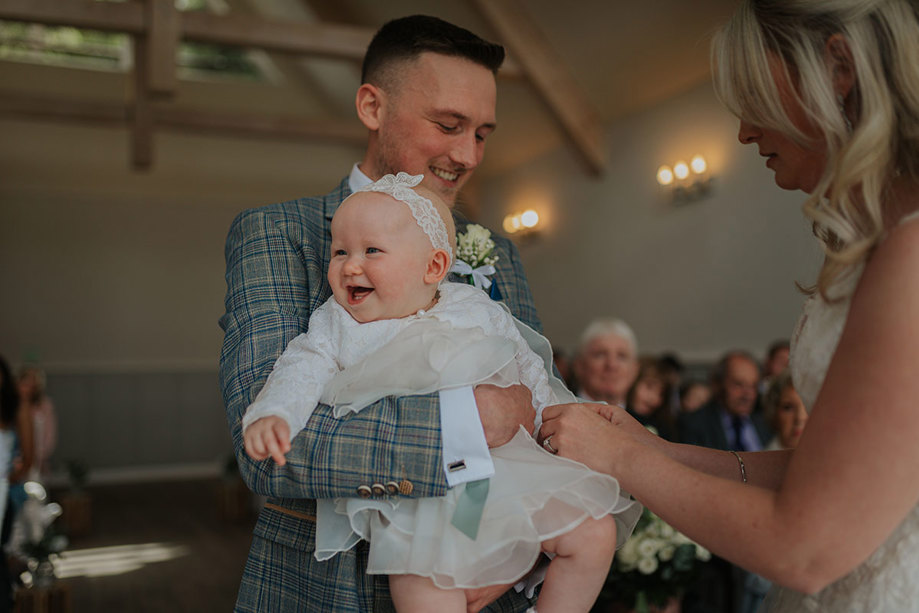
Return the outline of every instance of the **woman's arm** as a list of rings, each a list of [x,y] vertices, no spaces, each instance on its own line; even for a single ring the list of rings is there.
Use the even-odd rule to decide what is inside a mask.
[[[729,464],[677,448],[669,455],[658,445],[644,444],[598,419],[585,420],[584,414],[565,411],[543,427],[559,451],[615,475],[624,487],[673,526],[721,556],[777,582],[805,592],[815,592],[852,570],[885,540],[919,500],[919,446],[914,443],[919,430],[919,381],[914,372],[919,359],[919,283],[919,224],[900,228],[874,252],[853,298],[849,318],[801,442],[788,463],[780,487],[774,491],[718,476]],[[752,478],[761,466],[757,454],[744,455]],[[683,464],[708,466],[707,473]]]

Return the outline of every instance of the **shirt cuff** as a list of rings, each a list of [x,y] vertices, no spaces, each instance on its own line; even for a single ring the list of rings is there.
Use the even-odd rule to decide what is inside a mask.
[[[491,477],[494,473],[494,465],[489,451],[480,419],[472,386],[440,391],[440,410],[444,469],[448,485],[452,487],[467,482]]]

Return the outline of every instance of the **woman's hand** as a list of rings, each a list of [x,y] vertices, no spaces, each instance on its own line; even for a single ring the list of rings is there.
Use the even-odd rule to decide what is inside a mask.
[[[571,403],[546,407],[543,412],[543,422],[539,435],[540,444],[551,437],[549,445],[557,451],[559,455],[578,461],[600,472],[612,474],[622,439],[634,444],[634,439],[616,425],[617,421],[626,423],[619,412],[625,413],[621,408],[607,405],[587,403]],[[624,417],[631,419],[626,413]]]

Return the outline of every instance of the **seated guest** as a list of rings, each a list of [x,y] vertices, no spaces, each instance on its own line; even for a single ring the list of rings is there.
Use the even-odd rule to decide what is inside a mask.
[[[759,366],[749,353],[735,350],[727,353],[719,360],[712,374],[712,399],[693,413],[681,413],[678,422],[678,431],[681,442],[706,447],[730,451],[761,451],[772,436],[760,412],[753,413],[757,400],[757,388],[759,381]],[[704,571],[704,587],[700,588],[700,605],[719,611],[737,611],[745,594],[747,574],[745,570],[714,555],[709,565]]]
[[[764,418],[776,434],[766,447],[767,450],[795,448],[802,434],[808,418],[808,412],[803,402],[795,389],[789,370],[785,370],[775,377],[763,398]]]
[[[678,423],[680,440],[685,443],[717,449],[737,451],[760,451],[771,438],[771,433],[761,414],[753,412],[757,398],[757,386],[759,382],[759,366],[747,352],[733,351],[726,354],[715,367],[712,378],[713,399],[695,412],[681,414]]]
[[[666,375],[657,359],[652,357],[644,357],[639,360],[639,368],[637,378],[627,393],[626,408],[642,425],[652,428],[661,437],[671,441],[675,440],[675,429],[672,416],[666,400],[669,396],[669,386],[666,380]]]
[[[665,396],[664,401],[672,417],[677,415],[680,410],[680,399],[679,394],[683,380],[683,376],[685,372],[685,366],[678,356],[674,352],[669,352],[661,355],[657,360],[657,365],[660,371],[664,381],[667,394]]]
[[[767,445],[766,450],[796,448],[808,418],[808,414],[803,402],[795,389],[790,372],[787,368],[773,378],[762,399],[765,420],[771,425],[775,435]],[[740,613],[756,613],[772,585],[770,581],[755,573],[748,573],[744,581],[743,595]]]
[[[635,334],[626,323],[618,319],[598,319],[589,324],[582,335],[575,360],[572,365],[577,385],[577,395],[589,401],[601,401],[610,404],[624,405],[627,393],[638,373],[637,345]]]
[[[710,401],[711,397],[711,390],[708,384],[702,381],[694,380],[685,381],[680,387],[679,394],[679,412],[691,413],[697,410]]]
[[[761,395],[765,394],[769,388],[771,381],[788,367],[790,354],[790,344],[788,340],[783,339],[774,342],[769,346],[762,370],[762,378],[760,382],[759,391]]]

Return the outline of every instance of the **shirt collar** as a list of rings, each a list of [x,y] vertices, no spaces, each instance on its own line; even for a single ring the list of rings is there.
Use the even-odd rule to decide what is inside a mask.
[[[355,163],[352,168],[351,172],[348,179],[350,188],[352,193],[356,192],[360,189],[370,184],[374,181],[359,169],[359,163]]]

